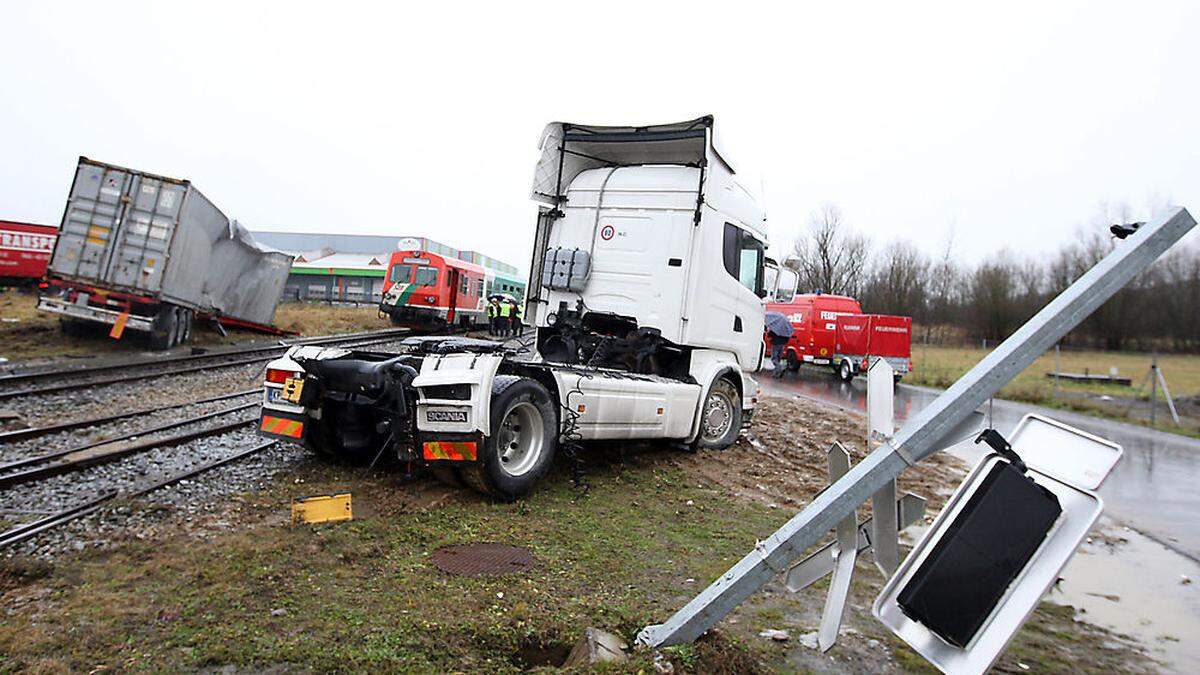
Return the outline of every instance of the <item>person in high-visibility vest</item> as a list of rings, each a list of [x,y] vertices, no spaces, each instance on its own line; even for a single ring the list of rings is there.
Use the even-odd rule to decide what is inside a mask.
[[[486,315],[488,323],[488,330],[490,335],[498,335],[498,304],[495,298],[488,300],[486,307]]]
[[[511,323],[510,319],[513,307],[513,305],[507,302],[503,302],[499,304],[499,324],[500,336],[507,337],[511,329]]]
[[[520,336],[522,331],[522,311],[520,305],[513,301],[511,312],[511,333],[515,336]]]

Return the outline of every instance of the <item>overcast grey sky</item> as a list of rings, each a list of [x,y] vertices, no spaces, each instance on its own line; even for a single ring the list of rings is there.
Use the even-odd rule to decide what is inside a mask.
[[[1034,254],[1050,252],[1105,204],[1129,203],[1140,217],[1148,205],[1170,202],[1200,209],[1200,2],[870,3],[792,3],[782,13],[751,2],[599,3],[481,3],[259,3],[5,2],[0,14],[0,218],[58,224],[77,155],[190,179],[225,211],[253,229],[425,235],[527,266],[535,209],[528,197],[539,132],[551,120],[622,124],[674,121],[712,112],[735,167],[750,187],[764,189],[773,243],[788,246],[821,204],[836,203],[849,223],[879,241],[901,236],[934,253],[952,228],[959,256],[974,261],[1001,247]]]

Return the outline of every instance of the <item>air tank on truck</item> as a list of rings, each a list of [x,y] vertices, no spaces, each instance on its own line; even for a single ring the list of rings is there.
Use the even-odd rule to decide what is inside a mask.
[[[699,449],[729,447],[749,423],[759,390],[751,375],[763,356],[765,214],[714,147],[712,116],[679,123],[649,126],[595,126],[556,122],[546,126],[534,175],[533,200],[540,201],[525,314],[535,333],[520,344],[449,337],[411,337],[397,354],[298,346],[268,366],[260,429],[267,436],[294,441],[322,454],[374,458],[385,454],[426,465],[439,477],[509,501],[528,493],[548,470],[559,447],[603,439],[660,440]]]

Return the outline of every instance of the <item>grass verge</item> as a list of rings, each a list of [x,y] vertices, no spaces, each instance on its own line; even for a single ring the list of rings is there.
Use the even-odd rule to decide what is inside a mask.
[[[588,459],[587,492],[573,487],[562,464],[542,490],[516,504],[500,504],[426,480],[404,481],[399,474],[309,462],[274,480],[269,491],[235,497],[204,521],[180,513],[171,535],[145,542],[133,535],[110,548],[67,557],[50,570],[9,562],[0,587],[8,613],[0,632],[0,670],[81,671],[103,668],[165,671],[218,669],[458,672],[516,672],[556,665],[586,626],[601,627],[632,641],[640,627],[666,618],[795,512],[775,506],[784,490],[801,503],[810,500],[821,483],[821,451],[830,435],[855,436],[860,422],[810,404],[770,399],[756,427],[757,444],[745,441],[722,453],[641,452],[622,447]],[[817,626],[823,595],[817,588],[795,595],[782,592],[778,582],[748,601],[698,643],[663,650],[678,672],[830,671],[901,672],[922,668],[922,662],[870,618],[870,603],[882,581],[864,562],[856,579],[844,634],[830,654],[758,637],[764,628],[787,628],[796,636]],[[1138,670],[1144,662],[1136,649],[1115,636],[1079,626],[1043,607],[1017,639],[999,666],[1015,671],[1019,662],[1091,672]],[[429,555],[440,546],[481,541],[526,546],[539,560],[534,570],[500,577],[450,577],[429,564]],[[353,491],[357,519],[347,523],[294,527],[285,518],[292,497]],[[773,427],[817,416],[828,422],[819,432],[790,433]],[[653,654],[637,651],[629,662],[609,671],[654,672]]]

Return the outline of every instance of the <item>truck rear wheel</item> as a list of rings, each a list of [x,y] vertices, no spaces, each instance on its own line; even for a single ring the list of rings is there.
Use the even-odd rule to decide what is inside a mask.
[[[174,341],[177,336],[178,324],[178,314],[174,306],[164,305],[160,309],[155,319],[150,336],[150,345],[152,349],[160,351],[169,349],[174,345]]]
[[[741,397],[735,385],[727,379],[721,378],[713,384],[701,410],[700,433],[697,443],[699,448],[725,449],[734,443],[741,429],[742,415]]]
[[[461,477],[474,489],[507,501],[512,501],[529,493],[551,466],[558,442],[556,409],[546,388],[530,378],[502,375],[494,379],[490,409],[491,428],[476,462],[460,466]]]

